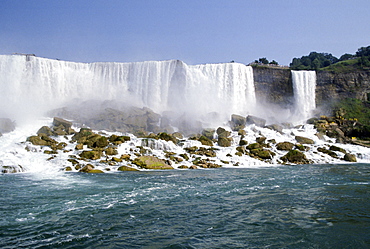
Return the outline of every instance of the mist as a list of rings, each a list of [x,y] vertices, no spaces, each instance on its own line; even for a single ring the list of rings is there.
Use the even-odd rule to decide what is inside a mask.
[[[78,63],[46,59],[33,56],[13,55],[0,55],[0,113],[1,117],[13,119],[18,123],[45,115],[51,110],[64,107],[70,112],[70,116],[80,120],[91,118],[109,108],[125,111],[133,107],[140,108],[148,108],[155,113],[163,116],[174,128],[179,127],[196,130],[200,127],[213,127],[217,125],[226,125],[232,113],[244,116],[253,115],[266,119],[270,122],[283,122],[289,119],[306,118],[312,107],[312,103],[302,114],[299,108],[306,107],[305,102],[300,102],[291,110],[271,105],[263,105],[256,102],[252,67],[237,63],[229,63],[194,65],[188,65],[178,60],[123,63],[104,62],[98,63]],[[312,92],[303,91],[300,98],[304,98]],[[304,88],[303,84],[299,89]]]

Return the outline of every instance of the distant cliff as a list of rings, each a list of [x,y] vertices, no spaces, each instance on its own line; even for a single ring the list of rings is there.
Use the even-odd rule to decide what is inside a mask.
[[[350,72],[317,71],[316,98],[316,103],[318,107],[330,103],[342,100],[348,98],[353,98],[365,101],[370,101],[370,70],[354,70]],[[263,103],[272,103],[285,107],[293,103],[293,90],[291,74],[291,70],[286,68],[264,67],[254,67],[253,71],[257,101]]]

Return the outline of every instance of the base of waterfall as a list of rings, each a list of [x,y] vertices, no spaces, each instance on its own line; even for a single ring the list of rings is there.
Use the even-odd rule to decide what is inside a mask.
[[[0,169],[2,173],[66,171],[92,173],[110,173],[120,171],[186,169],[206,169],[223,167],[236,168],[243,168],[264,167],[281,165],[347,163],[351,162],[370,163],[370,148],[350,143],[346,137],[331,138],[317,131],[318,124],[323,126],[323,120],[316,119],[313,124],[298,125],[294,127],[289,123],[266,125],[263,119],[252,116],[243,117],[238,115],[232,115],[230,120],[225,125],[212,128],[204,128],[197,133],[186,135],[178,131],[153,133],[140,129],[136,126],[131,126],[135,133],[92,129],[84,125],[59,118],[44,118],[22,126],[16,127],[14,131],[4,134],[0,138]],[[330,127],[326,131],[330,133]]]

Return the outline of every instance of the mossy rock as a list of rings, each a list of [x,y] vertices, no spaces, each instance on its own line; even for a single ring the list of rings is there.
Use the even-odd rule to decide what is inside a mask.
[[[211,140],[212,139],[214,138],[215,129],[209,128],[205,128],[207,129],[203,129],[203,131],[201,133],[202,135]]]
[[[83,151],[78,155],[82,158],[86,159],[95,160],[99,159],[102,155],[102,152],[100,151],[93,150],[89,151]]]
[[[256,140],[257,143],[262,144],[266,141],[266,137],[262,136],[261,137],[257,137]]]
[[[75,150],[82,150],[83,148],[83,144],[78,144],[75,146]]]
[[[185,165],[182,165],[177,168],[181,169],[189,169],[189,167]]]
[[[102,148],[106,148],[104,147],[108,146],[109,142],[108,138],[104,136],[100,136],[102,137],[98,138],[94,145],[94,147]]]
[[[86,165],[79,170],[79,172],[87,173],[88,172],[94,169],[94,166],[90,164],[88,164]],[[76,168],[77,170],[77,167]]]
[[[296,150],[292,150],[287,153],[287,154],[282,157],[281,156],[282,161],[287,162],[298,164],[308,164],[309,162],[306,157],[305,154],[300,151]]]
[[[179,143],[178,142],[178,139],[172,135],[164,132],[160,133],[157,135],[159,139],[167,141],[171,141],[175,144]]]
[[[111,147],[109,147],[105,149],[105,154],[108,155],[117,155],[118,153],[118,152],[115,148]]]
[[[138,171],[140,170],[127,166],[121,166],[116,170],[121,171]]]
[[[261,144],[257,143],[253,143],[246,146],[246,148],[250,150],[257,149],[258,149],[262,148]]]
[[[347,153],[345,149],[338,147],[334,145],[331,145],[329,149],[329,150],[334,151],[338,151],[343,153]]]
[[[206,136],[202,135],[198,140],[199,141],[203,144],[201,145],[212,146],[213,146],[213,142],[208,138]]]
[[[221,137],[226,138],[230,136],[231,134],[231,132],[224,129],[225,128],[220,127],[219,128],[218,127],[216,131],[217,133],[219,138]]]
[[[39,135],[43,134],[48,136],[52,136],[55,135],[53,131],[50,127],[46,126],[42,126],[37,132],[37,135]]]
[[[343,158],[343,160],[350,162],[357,162],[356,156],[352,154],[348,153],[346,153]]]
[[[65,168],[65,171],[72,171],[72,167],[68,166]]]
[[[227,147],[231,146],[232,138],[226,137],[221,136],[223,137],[218,137],[218,145],[222,147]]]
[[[132,161],[134,162],[133,163],[139,167],[147,169],[155,169],[162,170],[173,169],[173,167],[169,165],[163,160],[153,156],[141,156]]]
[[[292,150],[294,146],[294,144],[290,142],[281,142],[277,144],[276,143],[276,148],[279,150],[288,151]]]
[[[316,149],[318,150],[317,151],[327,154],[332,157],[334,158],[338,158],[337,154],[334,152],[325,148],[321,147],[320,147]]]
[[[295,138],[298,143],[305,144],[313,144],[315,143],[314,140],[304,137],[300,136],[295,136]]]
[[[101,170],[95,169],[91,170],[90,170],[85,173],[105,173]]]

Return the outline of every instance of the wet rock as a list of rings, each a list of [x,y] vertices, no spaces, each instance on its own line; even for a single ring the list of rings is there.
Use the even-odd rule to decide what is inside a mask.
[[[37,131],[37,135],[41,135],[43,134],[48,136],[52,136],[55,135],[55,134],[51,128],[47,126],[43,126]]]
[[[199,137],[198,142],[199,140],[202,144],[203,145],[209,146],[213,146],[213,142],[208,138],[205,136],[203,135]]]
[[[201,133],[202,135],[211,140],[214,138],[215,129],[209,128],[205,128],[207,129],[203,129],[203,131]]]
[[[293,143],[287,142],[281,142],[277,144],[276,143],[276,148],[279,150],[289,151],[293,149],[294,145]]]
[[[266,123],[266,120],[250,115],[249,114],[246,118],[246,124],[255,124],[257,126],[264,127]]]
[[[276,124],[270,124],[272,125],[267,125],[266,128],[268,128],[272,130],[276,131],[280,133],[283,133],[283,126]]]
[[[257,137],[256,140],[257,143],[262,144],[266,141],[266,137],[260,136],[262,137]]]
[[[138,171],[140,170],[127,166],[121,166],[116,170],[121,171]]]
[[[314,144],[315,142],[311,139],[305,137],[299,136],[295,136],[295,138],[298,143],[305,144]]]
[[[100,158],[101,158],[102,154],[102,151],[92,150],[90,151],[83,151],[78,155],[82,158],[85,159],[96,160]]]
[[[287,153],[287,154],[282,157],[281,158],[282,161],[287,162],[288,162],[296,164],[306,164],[311,163],[307,159],[305,155],[305,154],[300,151],[296,150],[292,150]]]
[[[1,172],[4,173],[18,173],[23,172],[25,171],[23,167],[21,165],[7,166],[4,165],[0,167],[1,168]]]
[[[338,147],[334,145],[331,145],[329,149],[329,150],[334,151],[338,151],[343,153],[347,153],[345,149]]]
[[[177,168],[181,169],[189,169],[189,167],[185,165],[182,165]]]
[[[334,158],[338,158],[337,154],[334,152],[325,148],[321,147],[320,147],[316,149],[318,150],[317,151],[327,154],[332,157]]]
[[[350,162],[357,162],[356,156],[352,154],[348,153],[347,152],[344,156],[343,160]]]
[[[197,169],[197,166],[195,165],[193,165],[188,168],[190,169]]]
[[[86,165],[79,170],[79,172],[82,172],[87,173],[95,168],[94,167],[94,166],[90,164],[88,164]]]
[[[222,147],[227,147],[231,146],[232,138],[226,137],[219,137],[218,140],[218,145]]]
[[[216,131],[219,138],[221,137],[226,138],[230,136],[231,134],[231,132],[224,129],[225,128],[219,127]]]
[[[7,118],[0,118],[0,134],[7,133],[13,131],[15,128],[15,123],[9,119]]]
[[[67,131],[72,128],[72,123],[64,119],[56,117],[55,116],[53,120],[53,124],[56,128],[57,127],[61,125],[63,126],[65,131]]]
[[[141,168],[150,169],[161,169],[159,170],[173,169],[173,167],[167,164],[165,161],[154,156],[141,156],[133,160],[133,163],[139,167]]]
[[[233,131],[237,131],[245,128],[246,122],[246,118],[242,116],[234,114],[232,114],[231,117],[230,126]]]

